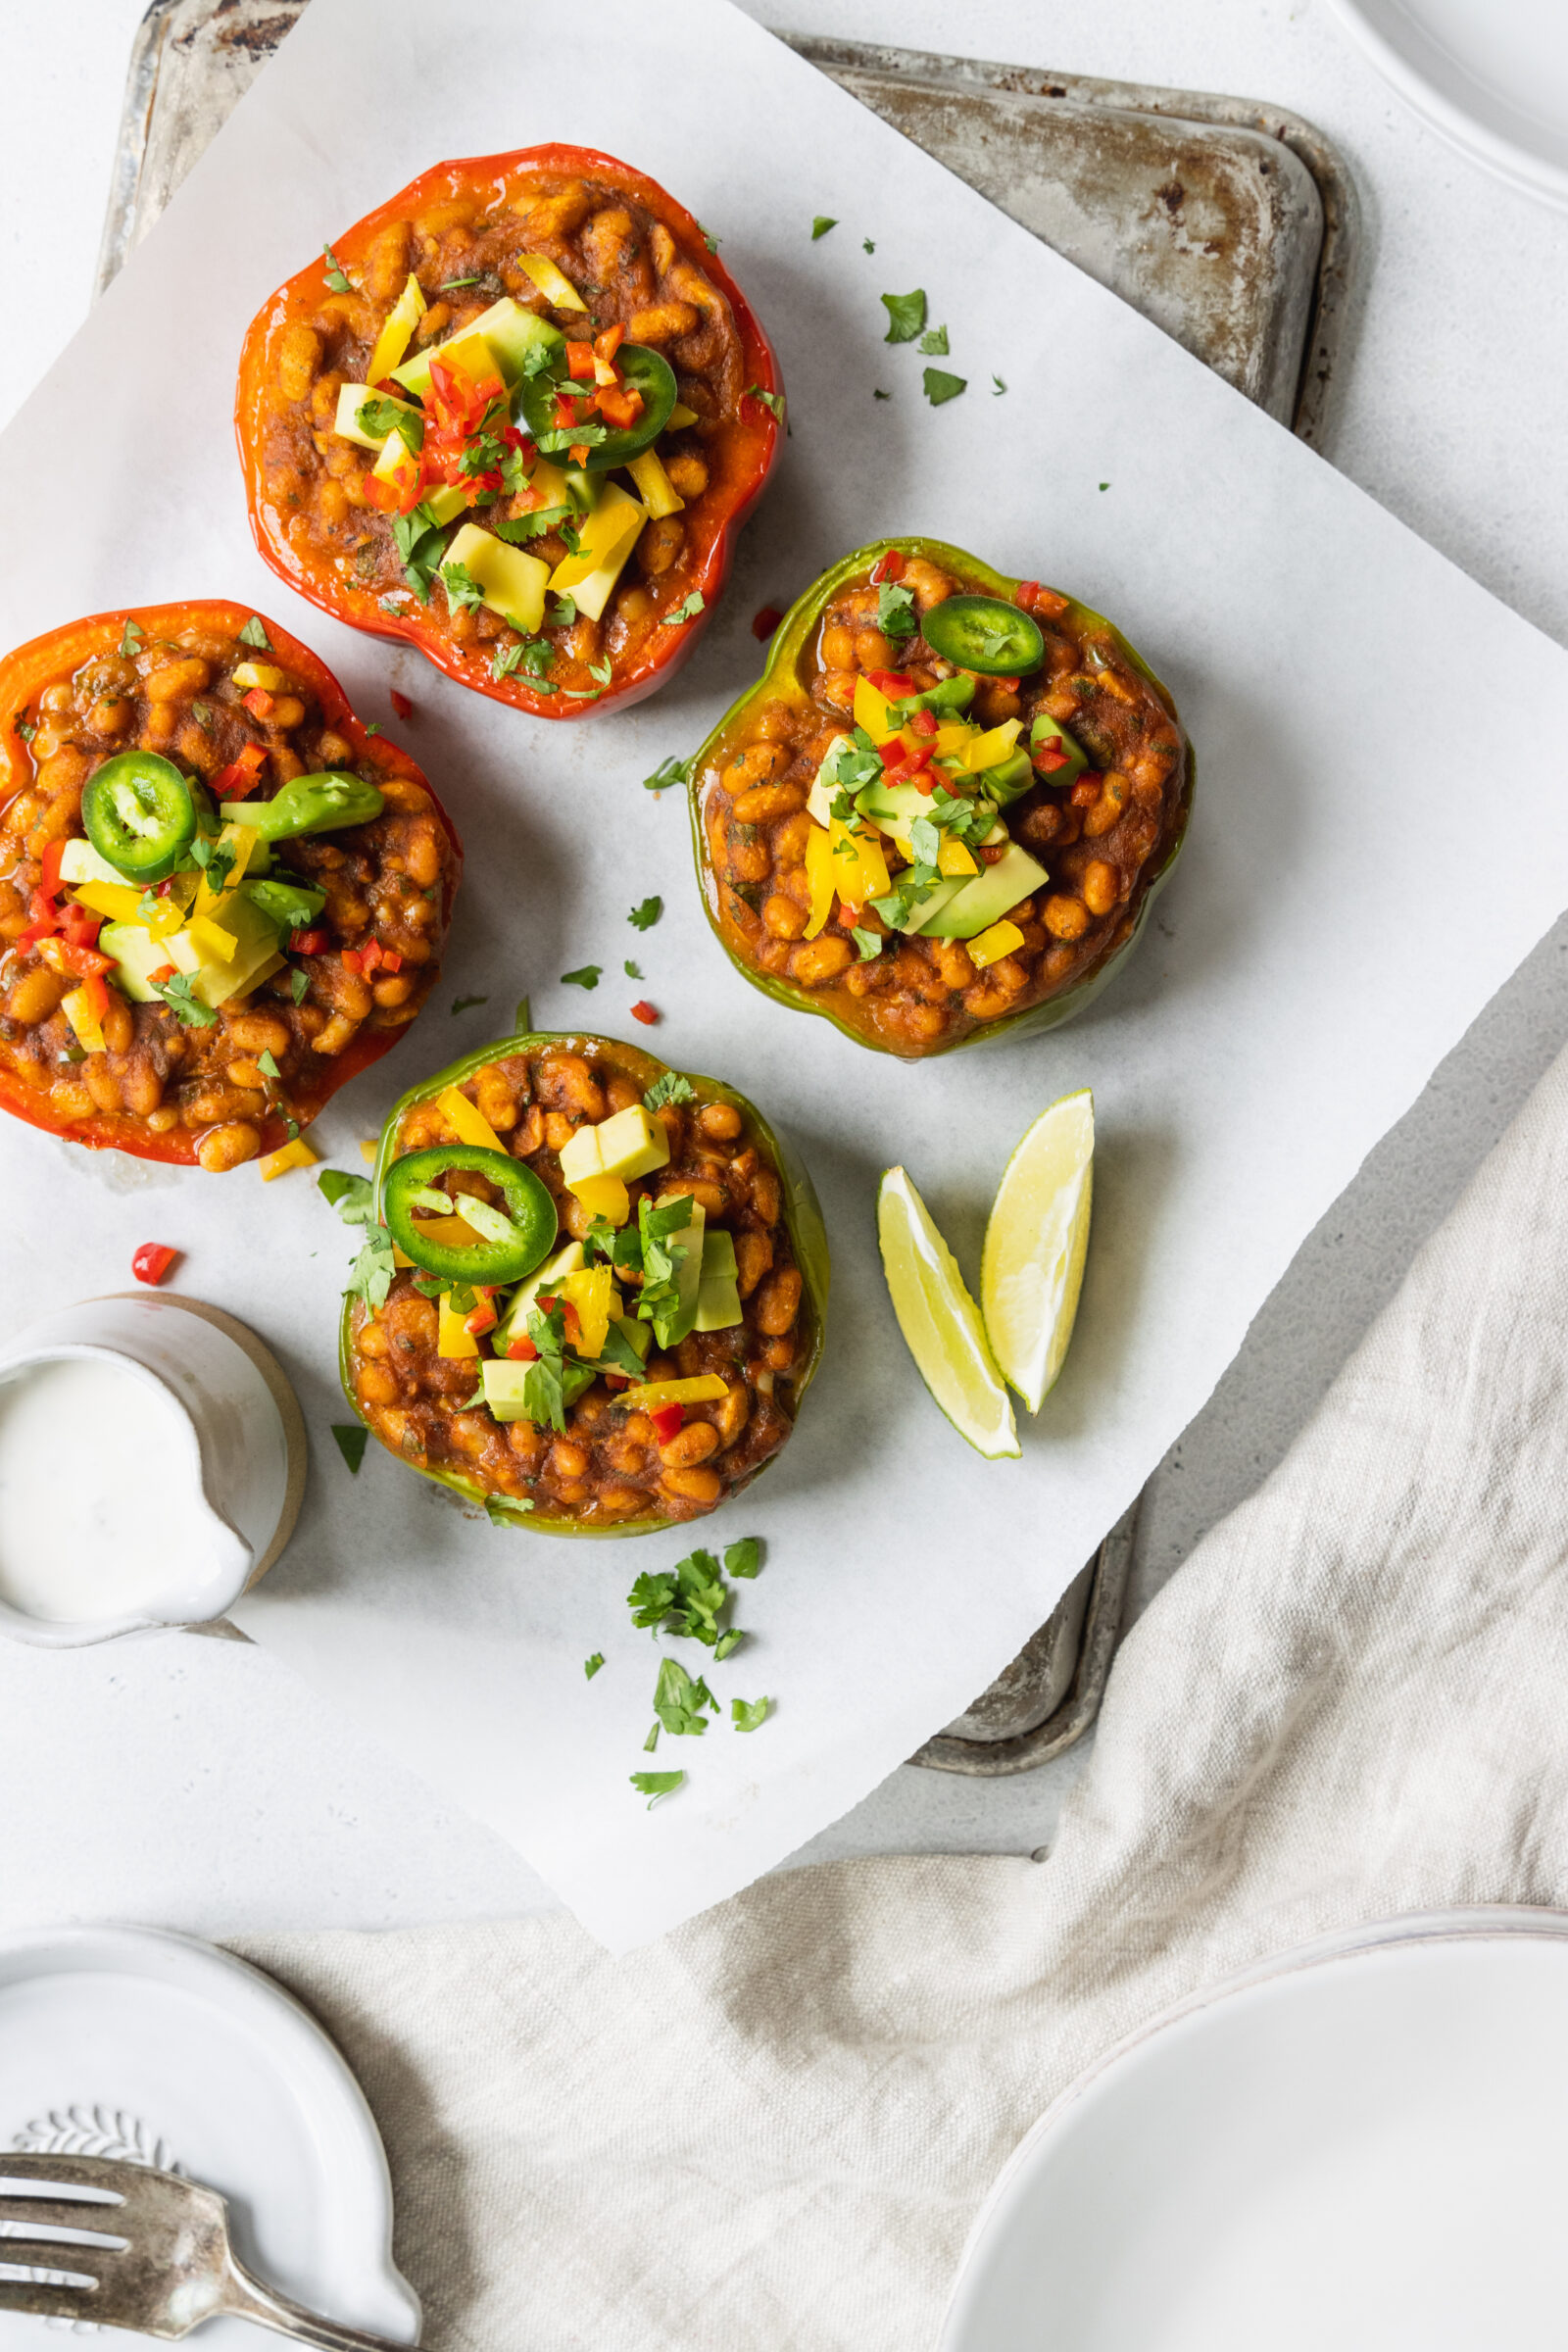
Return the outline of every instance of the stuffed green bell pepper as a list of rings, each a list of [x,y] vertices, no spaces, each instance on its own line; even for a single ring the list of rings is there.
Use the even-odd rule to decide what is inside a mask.
[[[372,1182],[372,1269],[347,1298],[341,1336],[342,1383],[357,1412],[389,1451],[508,1522],[558,1535],[647,1534],[709,1513],[747,1484],[786,1442],[823,1346],[830,1262],[811,1180],[751,1102],[717,1080],[675,1072],[638,1048],[595,1035],[526,1033],[478,1050],[404,1097],[384,1126]]]
[[[1050,1028],[1082,1009],[1129,954],[1180,848],[1192,801],[1192,756],[1168,692],[1108,620],[1040,582],[1008,579],[954,546],[908,537],[879,541],[845,558],[805,594],[779,623],[762,677],[728,712],[692,761],[693,835],[707,911],[722,945],[744,976],[780,1003],[826,1016],[859,1044],[914,1059],[986,1038]]]

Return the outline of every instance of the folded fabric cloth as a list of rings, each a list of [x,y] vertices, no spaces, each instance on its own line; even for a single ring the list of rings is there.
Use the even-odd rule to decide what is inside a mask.
[[[1568,1055],[1554,1065],[1271,1479],[1202,1543],[1129,1638],[1112,1674],[1094,1761],[1047,1863],[958,1857],[850,1862],[769,1878],[648,1950],[612,1961],[564,1916],[510,1926],[251,1938],[239,1948],[300,1994],[339,2040],[376,2110],[395,2174],[399,2260],[424,2298],[433,2351],[910,2352],[933,2341],[967,2227],[999,2165],[1039,2113],[1090,2060],[1165,2004],[1264,1955],[1330,1930],[1426,1907],[1568,1901]]]

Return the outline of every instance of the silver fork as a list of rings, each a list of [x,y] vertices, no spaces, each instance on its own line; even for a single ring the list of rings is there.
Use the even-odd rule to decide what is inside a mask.
[[[63,2275],[49,2279],[0,2278],[0,2312],[85,2321],[164,2339],[179,2339],[208,2320],[224,2314],[244,2318],[323,2352],[408,2352],[386,2338],[318,2318],[251,2277],[231,2252],[225,2200],[213,2189],[172,2174],[118,2160],[51,2154],[0,2154],[0,2265]]]

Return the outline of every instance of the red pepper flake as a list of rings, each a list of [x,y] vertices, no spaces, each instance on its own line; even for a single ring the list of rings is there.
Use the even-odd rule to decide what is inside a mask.
[[[869,574],[870,585],[880,585],[885,581],[897,581],[902,578],[906,561],[902,552],[891,548],[879,560]]]
[[[758,611],[751,623],[752,633],[759,642],[764,642],[773,634],[783,617],[782,610],[771,605],[766,605]]]
[[[611,386],[601,386],[595,397],[595,405],[608,423],[617,430],[629,430],[642,413],[644,405],[641,394],[634,388],[617,383]]]
[[[1017,677],[999,677],[993,681],[999,690],[1005,692],[1017,692],[1021,680]]]
[[[630,1006],[631,1016],[647,1025],[655,1024],[660,1016],[655,1006],[646,1000],[639,1000]]]
[[[924,737],[934,737],[938,731],[938,722],[933,711],[925,708],[913,712],[909,721],[912,731]]]
[[[529,1337],[521,1336],[510,1342],[507,1348],[507,1356],[509,1360],[530,1362],[537,1360],[539,1352],[537,1347]]]
[[[318,955],[324,952],[330,942],[327,931],[317,929],[295,930],[291,935],[290,946],[292,952],[306,956]]]
[[[654,1409],[650,1416],[658,1441],[662,1446],[667,1444],[684,1424],[684,1408],[679,1402],[671,1402]]]
[[[838,910],[836,919],[841,926],[848,929],[856,927],[859,922],[862,910],[859,906],[841,902]]]
[[[1098,799],[1102,781],[1102,771],[1086,770],[1080,775],[1071,792],[1070,803],[1073,807],[1084,808],[1093,806]]]
[[[412,700],[398,690],[391,689],[389,699],[394,712],[400,720],[407,721],[413,717],[414,706]]]
[[[212,789],[220,800],[235,800],[245,798],[255,787],[260,771],[268,759],[265,746],[253,743],[243,747],[235,761],[225,767],[214,778]]]
[[[132,1275],[140,1282],[155,1286],[161,1283],[179,1254],[177,1250],[169,1247],[149,1243],[141,1246],[134,1251],[131,1262]]]

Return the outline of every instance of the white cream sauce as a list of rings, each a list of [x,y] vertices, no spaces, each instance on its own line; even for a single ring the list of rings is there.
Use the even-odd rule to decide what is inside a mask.
[[[119,1616],[197,1586],[213,1572],[216,1523],[201,1494],[193,1434],[176,1401],[157,1383],[102,1355],[40,1360],[0,1380],[0,1599],[37,1619],[74,1624]]]

